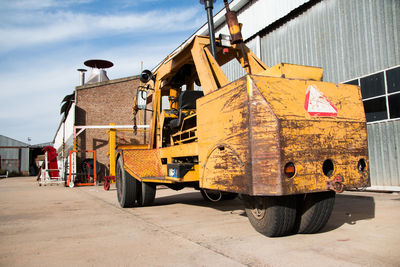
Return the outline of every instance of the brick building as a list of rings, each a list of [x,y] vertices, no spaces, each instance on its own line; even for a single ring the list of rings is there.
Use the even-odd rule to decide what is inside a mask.
[[[83,126],[108,125],[111,123],[118,125],[133,125],[133,119],[132,111],[133,99],[136,94],[136,90],[139,84],[139,76],[131,76],[124,78],[111,80],[95,83],[86,84],[76,87],[75,126]],[[77,136],[77,147],[78,151],[96,150],[97,160],[101,167],[98,175],[100,179],[104,176],[109,175],[108,140],[107,129],[87,129]],[[140,135],[134,135],[133,131],[118,131],[117,136],[117,143],[138,143]],[[82,153],[78,153],[78,158],[83,159],[87,157],[91,157],[91,155]]]

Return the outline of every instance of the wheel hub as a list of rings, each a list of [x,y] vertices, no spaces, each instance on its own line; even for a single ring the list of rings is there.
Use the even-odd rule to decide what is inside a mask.
[[[258,219],[260,219],[264,218],[266,211],[265,209],[255,208],[256,209],[252,209],[251,211],[254,217]]]

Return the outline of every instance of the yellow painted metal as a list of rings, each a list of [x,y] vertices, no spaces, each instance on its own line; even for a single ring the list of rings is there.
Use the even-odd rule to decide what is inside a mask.
[[[187,182],[198,182],[199,180],[199,167],[198,165],[194,165],[193,170],[188,171],[188,172],[183,178],[179,178],[166,176],[166,179],[175,182],[180,182],[178,183]]]
[[[115,176],[115,161],[116,163],[115,156],[116,138],[116,129],[114,128],[110,128],[108,132],[109,134],[109,152],[110,170],[110,176]],[[113,123],[108,124],[111,126],[115,126],[115,124]]]
[[[291,64],[285,63],[281,63],[257,74],[259,75],[264,76],[280,77],[285,78],[302,79],[309,80],[322,81],[323,75],[323,69],[318,67],[306,66]]]
[[[172,163],[172,159],[187,156],[197,156],[198,154],[197,143],[189,143],[181,145],[158,149],[124,149],[123,151],[124,167],[132,176],[141,181],[152,182],[160,182],[165,181],[167,174],[167,165],[161,163],[164,158],[166,163]],[[181,182],[185,182],[198,181],[198,173],[199,169],[198,166],[194,166],[194,169],[188,172],[185,177],[178,180]]]
[[[157,178],[165,176],[165,173],[162,172],[161,166],[161,162],[158,151],[155,149],[137,149],[133,150],[124,150],[123,154],[124,164],[125,169],[130,171],[133,176],[140,179],[146,177],[157,177]]]
[[[169,180],[164,178],[164,179],[145,178],[139,179],[141,178],[135,178],[138,180],[144,182],[155,183],[168,184],[172,184],[175,182],[171,180]],[[129,170],[127,171],[132,175]]]
[[[160,157],[162,158],[166,158],[170,160],[170,159],[184,156],[188,157],[189,156],[197,156],[198,154],[198,143],[196,142],[191,142],[193,143],[182,144],[182,145],[166,147],[162,148],[159,149]],[[172,161],[168,162],[172,164]]]
[[[209,65],[211,69],[216,81],[218,84],[218,88],[222,87],[228,84],[229,82],[228,78],[227,78],[215,59],[212,55],[210,49],[207,47],[205,47],[204,50],[206,54],[207,58],[209,62]]]
[[[247,74],[258,74],[268,69],[268,67],[256,56],[253,53],[249,48],[244,45],[243,44],[244,51],[247,55],[248,62],[249,64],[249,68],[245,68],[245,64],[243,55],[240,52],[237,56],[237,58],[242,67],[245,69]],[[233,48],[238,51],[240,51],[241,50],[239,46],[240,45],[233,45]]]
[[[76,152],[77,148],[77,139],[75,136],[73,139],[73,150],[75,150]]]
[[[216,79],[215,79],[207,57],[203,49],[205,45],[200,42],[196,42],[199,37],[196,37],[193,44],[193,48],[191,49],[191,53],[193,57],[193,61],[194,61],[199,78],[201,82],[203,92],[206,95],[218,89],[218,85]]]
[[[368,174],[359,172],[356,165],[360,159],[368,160],[368,156],[365,119],[359,88],[355,86],[312,81],[259,76],[248,76],[198,100],[197,114],[198,118],[198,127],[200,174],[200,187],[226,191],[231,191],[254,195],[280,195],[313,192],[326,190],[326,183],[336,176],[342,177],[344,185],[350,187],[361,187],[368,184]],[[306,110],[307,92],[311,85],[316,88],[337,108],[337,116],[313,116]],[[292,161],[296,167],[296,174],[292,179],[283,175],[283,166]],[[331,160],[336,168],[330,177],[324,174],[322,166],[325,160]],[[207,116],[207,114],[220,114],[217,116]]]
[[[170,91],[170,92],[169,96],[175,100],[170,102],[172,102],[171,105],[171,109],[178,109],[178,98],[180,91],[180,87],[179,89],[175,88],[171,88]]]
[[[128,150],[137,149],[139,150],[148,149],[150,148],[148,144],[144,144],[140,145],[119,145],[116,147],[120,150]]]
[[[235,44],[225,52],[218,46],[216,59],[212,57],[208,47],[209,43],[208,37],[196,36],[183,48],[165,59],[156,70],[156,81],[150,85],[154,90],[152,108],[153,112],[149,144],[141,145],[119,146],[119,153],[123,156],[125,169],[134,177],[140,181],[163,183],[199,182],[199,187],[253,195],[282,195],[304,193],[327,190],[327,184],[334,179],[341,179],[346,187],[362,187],[369,184],[368,171],[360,172],[357,168],[358,160],[364,159],[368,167],[368,158],[365,117],[359,87],[322,82],[322,68],[282,63],[269,68],[246,47],[242,48]],[[192,125],[185,129],[168,129],[168,123],[179,116],[177,112],[161,110],[161,96],[178,97],[182,86],[190,91],[198,78],[205,96],[197,100],[197,111],[181,111],[187,118],[196,117],[197,125]],[[235,58],[246,70],[249,75],[230,83],[220,67]],[[169,177],[167,171],[167,164],[183,162],[188,160],[194,163],[194,168],[181,178]],[[288,178],[284,173],[284,165],[289,162],[294,163],[296,170],[295,176]],[[334,165],[334,171],[324,174],[323,165],[326,160],[330,160]],[[313,108],[323,105],[330,112],[314,112]],[[183,137],[175,142],[167,142],[168,137]],[[173,104],[170,108],[177,109],[179,105]],[[310,89],[313,94],[309,103]],[[188,138],[184,134],[194,134]]]

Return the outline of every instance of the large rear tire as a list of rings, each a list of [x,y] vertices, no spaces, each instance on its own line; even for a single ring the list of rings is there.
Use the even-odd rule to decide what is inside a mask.
[[[120,205],[122,208],[133,207],[135,203],[135,201],[137,197],[137,190],[136,183],[137,185],[137,180],[130,175],[129,173],[124,170],[123,165],[123,161],[121,157],[119,157],[117,161],[116,172],[116,184],[118,201]]]
[[[291,233],[295,224],[296,214],[296,202],[294,196],[275,196],[255,197],[243,195],[242,197],[245,205],[245,210],[251,224],[257,231],[269,237],[278,237],[287,235]]]
[[[315,233],[319,231],[325,226],[329,219],[331,215],[334,206],[335,198],[335,191],[326,191],[328,192],[309,193],[302,197],[299,202],[297,213],[297,222],[298,228],[297,232],[303,234],[310,234]]]
[[[138,203],[140,206],[144,206],[151,205],[154,203],[156,192],[156,184],[153,183],[139,182],[137,184],[139,187]]]

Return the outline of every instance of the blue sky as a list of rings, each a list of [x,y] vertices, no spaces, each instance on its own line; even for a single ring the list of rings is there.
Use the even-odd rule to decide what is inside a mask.
[[[151,69],[206,22],[206,12],[198,0],[109,0],[0,0],[0,9],[0,134],[25,142],[29,136],[32,144],[52,141],[61,118],[59,114],[60,103],[64,96],[73,92],[74,88],[80,82],[76,69],[84,67],[83,62],[89,59],[99,58],[112,61],[114,65],[108,72],[109,79],[113,79],[140,74],[140,61],[144,61],[144,68]],[[214,15],[223,7],[223,1],[219,0],[215,4]]]

